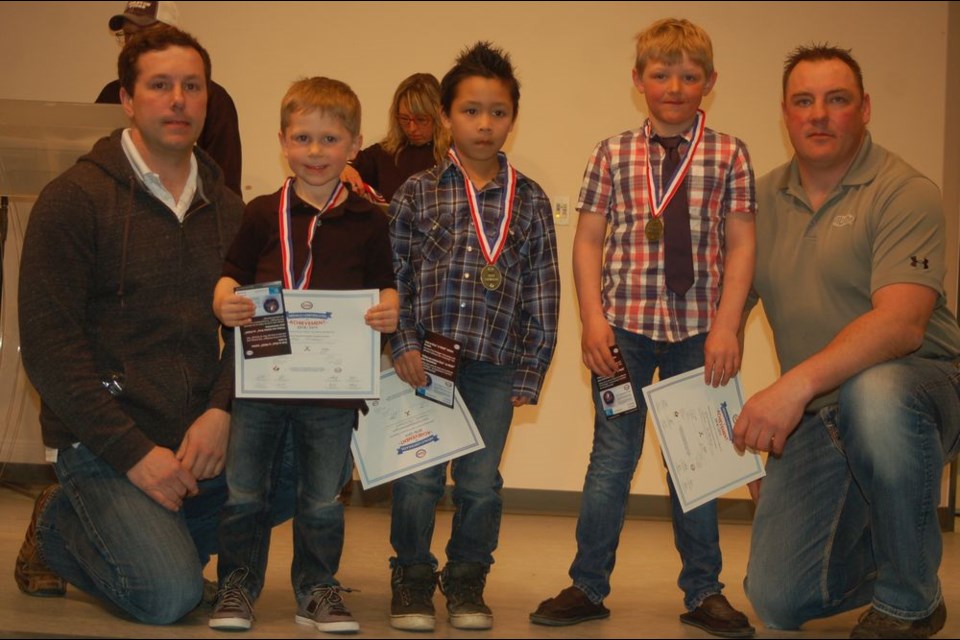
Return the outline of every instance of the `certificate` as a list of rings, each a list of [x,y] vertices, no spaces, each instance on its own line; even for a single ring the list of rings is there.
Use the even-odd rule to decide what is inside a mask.
[[[253,358],[244,358],[239,328],[235,329],[236,397],[270,399],[367,399],[380,397],[380,334],[364,323],[364,316],[367,310],[379,301],[378,290],[358,290],[336,291],[283,289],[283,294],[290,344],[290,354]]]
[[[481,449],[485,446],[472,417],[457,390],[454,395],[454,406],[450,408],[419,396],[390,369],[381,374],[381,399],[370,402],[369,414],[360,417],[359,428],[353,432],[351,448],[363,487],[367,489]]]
[[[748,452],[738,453],[733,444],[733,425],[743,406],[743,395],[739,376],[735,376],[724,386],[714,388],[704,383],[704,367],[696,369],[643,388],[644,397],[658,435],[664,457],[682,508],[685,513],[731,490],[765,475],[760,455]]]

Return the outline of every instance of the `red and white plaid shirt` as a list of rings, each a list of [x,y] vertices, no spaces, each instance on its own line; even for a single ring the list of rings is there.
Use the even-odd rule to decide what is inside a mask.
[[[605,215],[609,226],[602,275],[602,297],[606,316],[611,325],[661,341],[675,342],[709,331],[719,302],[723,274],[725,218],[731,212],[756,213],[754,175],[745,143],[736,138],[707,128],[691,162],[686,179],[694,260],[694,285],[680,298],[666,287],[664,272],[664,244],[662,239],[650,243],[644,233],[644,227],[651,218],[652,205],[646,179],[649,153],[654,183],[661,184],[660,171],[665,150],[651,138],[653,134],[649,119],[641,129],[628,131],[598,143],[587,165],[577,207],[581,215]],[[689,152],[693,128],[683,133],[680,152],[682,159]]]

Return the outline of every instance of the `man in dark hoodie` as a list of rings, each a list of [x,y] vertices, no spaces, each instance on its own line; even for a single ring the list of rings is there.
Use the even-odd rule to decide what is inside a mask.
[[[244,208],[240,198],[225,187],[221,171],[206,153],[194,146],[205,122],[210,57],[194,38],[172,27],[161,26],[130,38],[120,55],[121,102],[131,126],[97,142],[92,151],[44,189],[33,209],[23,248],[19,305],[23,363],[42,399],[41,422],[45,445],[57,451],[56,472],[59,482],[40,494],[14,572],[19,588],[30,595],[62,596],[67,581],[112,604],[144,623],[161,624],[176,621],[200,602],[203,590],[202,565],[210,551],[194,539],[219,509],[232,387],[232,350],[220,357],[218,323],[211,309],[211,295]]]

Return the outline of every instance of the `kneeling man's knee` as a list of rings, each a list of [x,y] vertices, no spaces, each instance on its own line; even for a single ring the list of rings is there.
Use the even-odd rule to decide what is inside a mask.
[[[191,611],[200,603],[203,593],[203,579],[201,575],[176,575],[170,574],[156,579],[140,597],[131,602],[130,613],[143,623],[157,625],[167,625],[178,621]]]
[[[766,627],[773,629],[786,630],[797,630],[804,621],[801,615],[802,606],[799,599],[801,594],[794,593],[789,584],[789,579],[785,577],[765,576],[761,572],[748,575],[744,580],[744,589],[757,615]]]

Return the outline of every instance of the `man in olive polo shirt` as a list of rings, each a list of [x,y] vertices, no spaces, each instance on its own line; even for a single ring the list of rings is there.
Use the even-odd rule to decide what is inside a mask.
[[[871,108],[859,65],[846,50],[824,45],[798,48],[787,58],[783,80],[783,116],[796,156],[758,181],[757,258],[754,286],[773,330],[782,376],[747,402],[734,428],[736,446],[769,452],[766,479],[751,488],[757,507],[745,588],[758,615],[769,628],[796,629],[805,622],[870,604],[853,630],[852,637],[930,637],[944,626],[946,611],[938,577],[942,544],[937,515],[942,467],[956,455],[960,438],[960,332],[944,298],[945,229],[938,187],[895,155],[873,143],[867,129]]]

